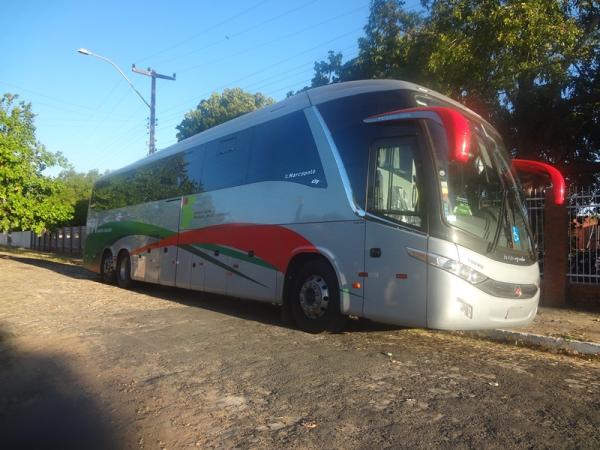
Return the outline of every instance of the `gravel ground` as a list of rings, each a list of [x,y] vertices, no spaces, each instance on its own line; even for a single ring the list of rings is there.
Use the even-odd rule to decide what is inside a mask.
[[[24,255],[0,253],[0,438],[5,448],[334,448],[600,448],[600,361],[541,352],[432,331],[397,328],[354,320],[345,334],[312,335],[281,326],[277,307],[170,288],[141,286],[129,292],[99,283],[94,275],[77,266]]]

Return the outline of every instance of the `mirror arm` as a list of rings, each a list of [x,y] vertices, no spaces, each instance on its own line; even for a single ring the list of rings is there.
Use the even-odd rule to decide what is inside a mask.
[[[558,205],[562,205],[565,199],[566,185],[564,178],[560,172],[554,167],[548,164],[539,161],[518,159],[513,159],[512,164],[516,171],[521,172],[525,172],[539,174],[544,174],[550,177],[553,188],[553,194],[554,203]]]

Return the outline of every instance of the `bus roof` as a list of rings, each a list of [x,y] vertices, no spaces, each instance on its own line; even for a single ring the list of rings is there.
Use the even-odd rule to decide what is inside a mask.
[[[337,83],[310,89],[287,98],[274,104],[246,114],[211,128],[174,144],[153,154],[145,157],[129,165],[108,174],[108,178],[115,174],[133,169],[146,164],[214,140],[227,135],[299,110],[340,98],[366,93],[373,92],[404,89],[423,93],[447,103],[482,120],[481,117],[458,102],[446,96],[413,83],[399,80],[381,79],[383,80],[365,80]]]

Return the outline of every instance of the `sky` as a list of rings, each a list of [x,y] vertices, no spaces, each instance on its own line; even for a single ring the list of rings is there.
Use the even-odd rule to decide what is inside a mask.
[[[226,88],[239,87],[250,92],[261,92],[277,100],[284,99],[287,92],[309,85],[315,61],[326,58],[328,50],[342,51],[345,60],[357,55],[359,38],[368,19],[370,0],[290,0],[152,1],[144,0],[62,1],[4,0],[2,8],[3,30],[0,38],[0,94],[10,92],[31,103],[36,116],[37,138],[48,150],[62,152],[77,171],[117,169],[145,156],[148,151],[148,127],[149,109],[114,68],[106,61],[76,53],[82,47],[108,58],[118,65],[146,100],[150,102],[150,78],[131,72],[132,64],[168,75],[176,74],[176,81],[157,80],[157,121],[156,138],[158,150],[176,142],[176,128],[186,112],[196,107],[200,100]],[[408,9],[416,8],[419,1],[406,1]]]

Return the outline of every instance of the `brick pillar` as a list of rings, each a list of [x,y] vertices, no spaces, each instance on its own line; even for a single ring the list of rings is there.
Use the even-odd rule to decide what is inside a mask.
[[[544,215],[544,245],[545,249],[544,264],[544,270],[541,293],[541,305],[546,306],[562,306],[566,304],[567,284],[568,281],[566,276],[568,264],[569,241],[568,232],[568,213],[566,205],[558,205],[554,204],[551,191],[546,192]]]

